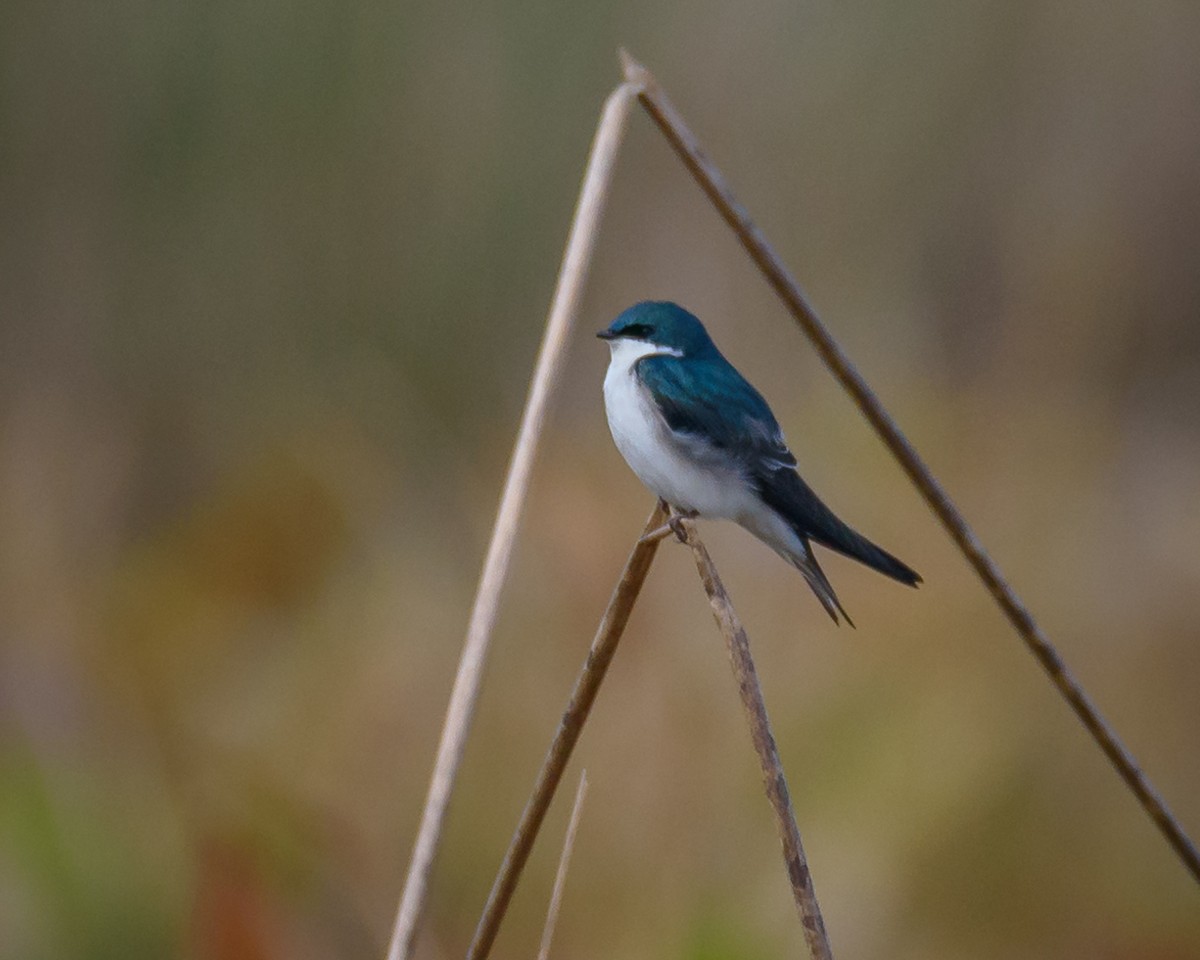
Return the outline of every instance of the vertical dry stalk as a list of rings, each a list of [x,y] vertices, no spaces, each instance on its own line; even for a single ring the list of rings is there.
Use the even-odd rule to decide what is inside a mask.
[[[753,742],[761,765],[765,792],[775,814],[789,880],[800,916],[809,953],[814,960],[831,960],[832,955],[792,806],[779,754],[770,727],[764,699],[746,634],[708,552],[696,534],[693,524],[684,520],[682,527],[692,551],[703,586],[712,607],[714,617],[724,637]]]
[[[667,515],[660,505],[656,505],[639,540],[631,553],[603,617],[569,701],[489,896],[467,955],[468,960],[483,960],[489,953],[520,876],[567,763],[582,731],[659,545],[659,539],[647,539],[645,535],[660,528]]]
[[[568,825],[552,892],[551,898],[537,960],[548,960],[550,947],[561,906],[566,877],[588,787],[586,771],[582,771]]]
[[[584,285],[618,149],[636,86],[625,82],[607,99],[595,136],[538,357],[471,614],[465,640],[439,744],[435,765],[387,955],[388,960],[401,960],[410,957],[427,894],[428,881],[447,808],[479,692],[485,661],[538,443],[549,407],[549,400],[561,369],[572,322]]]
[[[977,538],[951,499],[822,322],[766,237],[733,194],[727,182],[657,82],[644,67],[622,50],[621,55],[626,80],[640,85],[639,100],[734,233],[828,367],[893,454],[1050,679],[1193,876],[1200,882],[1200,854],[1136,761],[1095,706]]]

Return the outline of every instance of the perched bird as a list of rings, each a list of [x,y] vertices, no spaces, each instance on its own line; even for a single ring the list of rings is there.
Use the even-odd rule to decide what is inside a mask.
[[[683,515],[734,520],[798,569],[836,624],[839,612],[853,626],[813,553],[810,540],[846,555],[902,583],[915,586],[922,578],[904,563],[866,539],[837,518],[801,478],[774,415],[758,391],[724,358],[697,317],[672,302],[641,302],[622,312],[598,337],[610,343],[611,357],[604,383],[606,414],[615,444],[635,474],[655,494]]]

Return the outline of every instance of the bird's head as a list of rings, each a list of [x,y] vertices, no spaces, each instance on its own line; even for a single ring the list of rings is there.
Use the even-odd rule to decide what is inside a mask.
[[[614,347],[629,342],[654,348],[646,353],[661,353],[684,357],[698,357],[716,349],[701,322],[691,313],[674,303],[645,301],[637,304],[625,310],[604,330],[596,335]]]

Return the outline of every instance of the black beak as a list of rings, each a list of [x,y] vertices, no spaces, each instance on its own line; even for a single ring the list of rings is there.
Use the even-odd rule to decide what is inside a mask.
[[[611,341],[618,338],[617,336],[608,330],[602,330],[596,334],[597,338],[607,341]]]

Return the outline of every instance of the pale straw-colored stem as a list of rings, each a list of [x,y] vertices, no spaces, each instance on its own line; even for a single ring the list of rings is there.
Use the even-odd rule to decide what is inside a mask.
[[[775,815],[789,881],[800,916],[807,948],[813,960],[832,960],[832,954],[791,802],[790,795],[776,744],[770,726],[763,695],[745,631],[707,550],[697,535],[691,522],[683,520],[682,527],[693,553],[702,584],[710,602],[714,617],[724,638],[753,743],[760,762],[765,792]]]
[[[586,797],[588,785],[586,771],[582,771],[560,857],[538,955],[538,960],[548,960],[552,940],[562,902],[566,878],[582,812],[583,803]]]
[[[552,799],[587,720],[661,540],[642,536],[635,544],[605,612],[519,822],[499,870],[467,954],[467,960],[483,960],[488,956]],[[655,508],[645,526],[644,534],[657,529],[668,515],[660,503]]]
[[[407,960],[411,955],[427,895],[429,876],[438,847],[445,815],[478,697],[484,666],[538,443],[546,419],[550,398],[562,368],[573,319],[582,293],[619,146],[636,89],[636,84],[622,83],[606,101],[596,133],[565,251],[545,330],[475,598],[437,752],[435,764],[387,954],[388,960]]]

